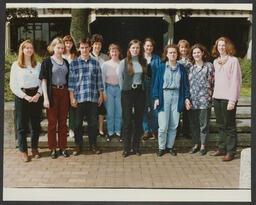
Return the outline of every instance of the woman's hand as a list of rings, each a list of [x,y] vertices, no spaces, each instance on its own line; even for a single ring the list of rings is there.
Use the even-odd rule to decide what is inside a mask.
[[[233,110],[235,106],[235,104],[228,103],[227,110]]]
[[[107,95],[105,94],[103,94],[103,98],[106,103],[107,101]]]
[[[43,104],[45,108],[49,109],[50,107],[49,100],[48,99],[44,99],[44,100]]]
[[[77,102],[75,98],[72,98],[70,101],[72,107],[77,108]]]
[[[32,102],[33,102],[37,103],[41,95],[39,94],[41,93],[38,93],[32,97]]]
[[[187,110],[190,110],[192,106],[188,98],[187,100],[186,98],[185,102],[185,106]]]
[[[159,104],[159,99],[157,99],[156,101],[155,99],[154,106],[154,111],[156,109]]]
[[[33,102],[31,101],[33,100],[31,96],[25,95],[24,98],[26,100],[29,102]]]

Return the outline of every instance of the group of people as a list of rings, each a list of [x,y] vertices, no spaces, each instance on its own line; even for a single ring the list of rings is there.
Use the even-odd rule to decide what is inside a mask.
[[[57,146],[59,149],[59,153],[65,157],[70,157],[66,149],[68,131],[70,137],[74,137],[76,145],[73,152],[75,156],[81,153],[83,146],[83,121],[87,120],[88,126],[89,148],[92,153],[98,154],[102,153],[97,144],[97,135],[104,136],[103,122],[106,114],[107,128],[106,141],[110,141],[114,137],[118,137],[123,144],[123,158],[132,154],[141,155],[140,144],[141,139],[145,140],[151,137],[158,140],[158,147],[157,156],[161,157],[166,153],[177,156],[174,145],[181,113],[183,113],[183,126],[185,131],[191,135],[193,145],[189,152],[193,154],[197,152],[201,155],[207,154],[206,145],[209,132],[209,126],[212,104],[214,108],[220,137],[218,149],[212,156],[224,156],[223,161],[229,161],[234,158],[236,151],[237,136],[236,131],[236,109],[241,87],[241,72],[238,60],[234,55],[236,51],[233,44],[227,37],[221,37],[217,39],[211,53],[215,59],[213,63],[209,62],[210,54],[202,44],[196,44],[191,47],[188,41],[180,40],[177,45],[168,45],[164,48],[161,58],[153,53],[155,45],[154,39],[146,38],[143,43],[136,39],[129,41],[126,57],[122,57],[120,46],[114,43],[110,44],[108,50],[108,55],[102,53],[103,37],[98,34],[94,34],[91,39],[87,38],[80,39],[76,48],[74,41],[70,35],[60,38],[55,38],[47,48],[50,56],[44,59],[42,64],[36,61],[33,44],[29,39],[22,42],[19,48],[18,60],[11,66],[10,86],[15,96],[16,122],[19,148],[21,155],[21,159],[25,162],[29,161],[26,137],[27,122],[31,121],[31,139],[32,157],[39,158],[38,142],[42,109],[45,106],[48,122],[48,144],[50,151],[50,157],[54,159],[58,157]],[[69,118],[69,131],[67,124]]]

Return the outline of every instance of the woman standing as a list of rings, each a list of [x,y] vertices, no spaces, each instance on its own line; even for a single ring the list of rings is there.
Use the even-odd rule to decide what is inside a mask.
[[[158,137],[157,128],[158,130],[158,118],[157,116],[158,114],[156,110],[154,110],[154,101],[152,96],[152,92],[154,83],[156,77],[157,69],[161,62],[161,61],[160,57],[152,53],[154,49],[155,45],[155,44],[154,40],[150,38],[146,38],[143,45],[144,49],[144,56],[147,61],[146,69],[145,86],[145,95],[146,101],[144,114],[143,118],[143,122],[142,126],[143,126],[144,133],[142,137],[144,140],[148,139],[151,134],[153,138],[157,139]]]
[[[40,131],[40,121],[42,110],[42,99],[41,97],[42,93],[41,82],[38,78],[40,71],[40,63],[36,62],[33,43],[29,40],[24,40],[21,44],[19,48],[18,60],[13,63],[11,68],[10,79],[10,87],[12,91],[15,95],[15,101],[16,121],[19,150],[21,154],[21,160],[25,162],[29,161],[27,146],[26,131],[28,121],[30,121],[31,129],[30,136],[31,134],[31,140],[32,156],[36,158],[40,158],[40,155],[38,151],[38,142]]]
[[[214,100],[214,108],[216,116],[216,122],[218,126],[219,130],[219,136],[220,138],[218,148],[218,150],[210,155],[214,156],[221,156],[225,155],[222,161],[229,161],[233,160],[236,152],[237,141],[236,124],[236,108],[238,99],[240,95],[240,91],[242,83],[241,71],[238,59],[234,57],[235,51],[234,45],[227,37],[222,37],[217,39],[214,46],[212,50],[212,56],[216,58],[213,63],[215,70],[215,80],[213,96]]]
[[[180,56],[178,62],[184,66],[185,68],[186,73],[188,74],[189,66],[191,65],[190,63],[189,54],[190,48],[190,44],[187,40],[181,39],[183,40],[179,40],[178,45]],[[190,134],[189,115],[187,110],[185,108],[182,113],[182,127],[180,122],[179,125],[177,129],[177,136],[180,136],[180,134],[178,133],[182,132],[182,136],[186,138],[191,138],[190,135]]]
[[[90,56],[94,59],[98,61],[100,65],[101,68],[102,66],[102,65],[108,58],[109,57],[105,54],[101,52],[102,47],[103,43],[103,39],[102,35],[98,34],[94,34],[91,39],[92,49],[91,53],[90,51]],[[99,130],[99,134],[101,137],[105,136],[103,129],[104,116],[106,115],[106,110],[104,105],[102,102],[101,106],[98,107],[98,114]]]
[[[121,55],[120,57],[120,49],[119,45],[115,44],[110,44],[109,47],[109,60],[103,63],[102,68],[102,72],[104,88],[103,96],[106,103],[107,115],[107,128],[108,130],[107,141],[109,141],[116,135],[119,139],[121,142],[121,128],[122,118],[121,97],[121,93],[119,84],[118,79],[118,73]]]
[[[57,158],[57,154],[56,150],[57,146],[56,133],[56,127],[58,123],[58,146],[60,150],[60,154],[66,157],[70,157],[66,150],[67,138],[67,127],[66,123],[68,114],[69,102],[69,95],[67,87],[68,79],[69,65],[67,61],[62,57],[64,50],[64,41],[60,38],[55,38],[48,47],[48,51],[52,56],[48,57],[43,61],[39,78],[42,80],[42,86],[44,98],[44,107],[47,108],[48,130],[48,144],[50,151],[51,149],[50,155],[52,159]]]
[[[162,59],[163,63],[159,67],[154,85],[153,92],[153,96],[155,100],[154,109],[158,109],[158,121],[159,127],[158,132],[159,134],[158,139],[159,149],[157,153],[158,156],[162,156],[166,151],[172,155],[177,156],[176,152],[173,148],[176,135],[176,131],[179,121],[180,113],[184,108],[184,100],[186,103],[186,107],[189,108],[189,92],[187,84],[187,78],[184,66],[177,62],[178,56],[178,46],[174,45],[168,45],[166,46],[162,55]]]
[[[140,138],[142,131],[142,123],[144,108],[144,95],[145,95],[143,86],[144,82],[144,77],[146,70],[146,62],[143,56],[142,46],[139,40],[136,39],[129,42],[128,47],[127,53],[127,57],[120,62],[119,75],[119,83],[121,90],[122,119],[123,125],[123,136],[124,144],[123,157],[127,157],[130,153],[131,148],[133,148],[133,152],[137,155],[141,155],[140,148]],[[133,142],[131,146],[132,125],[132,121],[133,115],[132,110],[134,106],[134,113],[135,127],[134,131]]]
[[[208,62],[209,54],[205,47],[200,44],[195,44],[191,49],[189,58],[190,57],[192,65],[189,69],[188,76],[189,85],[190,89],[190,97],[191,107],[189,111],[190,124],[192,139],[193,146],[189,153],[193,154],[199,150],[199,135],[201,139],[201,146],[199,154],[204,155],[206,154],[205,145],[208,137],[209,131],[209,124],[211,112],[212,98],[214,82],[214,69],[212,63]]]
[[[62,56],[63,58],[67,60],[70,65],[71,61],[78,57],[75,45],[73,38],[69,35],[66,35],[63,39],[65,47],[64,52]],[[75,112],[73,107],[71,106],[69,106],[69,137],[74,137],[74,126]]]

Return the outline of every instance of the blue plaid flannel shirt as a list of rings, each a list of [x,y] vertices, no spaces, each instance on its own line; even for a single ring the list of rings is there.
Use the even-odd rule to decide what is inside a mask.
[[[98,103],[98,91],[102,90],[104,89],[103,85],[101,69],[98,61],[90,57],[87,61],[82,60],[81,56],[80,55],[77,59],[73,60],[70,64],[68,87],[68,90],[74,92],[74,95],[77,102],[78,103],[86,102],[86,101]]]

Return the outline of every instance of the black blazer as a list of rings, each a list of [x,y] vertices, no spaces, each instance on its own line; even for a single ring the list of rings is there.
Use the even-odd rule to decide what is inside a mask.
[[[47,90],[50,106],[51,107],[52,107],[54,102],[53,102],[52,85],[52,69],[53,65],[51,61],[50,57],[48,57],[44,59],[41,65],[41,70],[39,76],[39,78],[40,80],[45,79],[47,80]],[[68,61],[65,59],[63,59],[67,66],[68,70],[66,77],[67,83],[68,83],[69,65]]]

